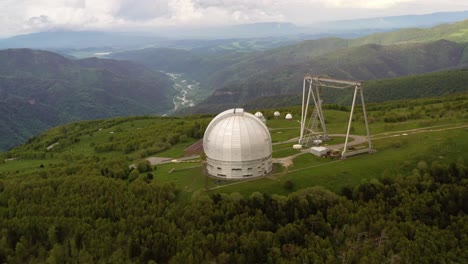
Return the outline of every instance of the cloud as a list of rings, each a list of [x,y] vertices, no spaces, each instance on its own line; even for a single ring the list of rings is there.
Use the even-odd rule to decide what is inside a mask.
[[[119,8],[115,14],[119,18],[127,20],[138,21],[145,21],[157,18],[168,18],[170,15],[170,9],[167,1],[163,0],[145,1],[123,0],[119,3]]]
[[[3,13],[0,17],[0,36],[6,36],[17,34],[54,29],[101,30],[121,30],[148,29],[161,26],[206,26],[275,21],[283,21],[304,24],[311,24],[315,22],[346,19],[394,15],[437,12],[444,11],[468,10],[468,2],[464,0],[326,0],[180,0],[31,0],[0,0],[0,9]]]
[[[405,3],[412,2],[419,2],[415,0],[356,0],[352,1],[340,0],[325,0],[324,2],[326,6],[332,7],[345,8],[354,8],[377,9],[382,9],[389,8],[393,6]]]

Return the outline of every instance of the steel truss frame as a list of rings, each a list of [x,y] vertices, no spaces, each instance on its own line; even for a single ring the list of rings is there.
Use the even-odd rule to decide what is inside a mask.
[[[363,82],[359,81],[351,81],[335,79],[307,74],[304,76],[303,85],[303,89],[302,106],[300,135],[299,140],[299,144],[302,144],[304,139],[305,133],[308,129],[306,126],[308,112],[308,108],[311,96],[317,110],[319,119],[323,130],[324,138],[328,137],[322,107],[322,101],[320,97],[320,87],[339,89],[344,89],[354,87],[354,93],[346,135],[345,143],[341,155],[344,157],[362,153],[368,153],[373,152],[370,134],[364,99],[362,86]],[[367,135],[368,148],[357,151],[349,152],[348,149],[348,142],[354,111],[358,90],[360,95]],[[307,94],[306,91],[307,83],[309,84]]]

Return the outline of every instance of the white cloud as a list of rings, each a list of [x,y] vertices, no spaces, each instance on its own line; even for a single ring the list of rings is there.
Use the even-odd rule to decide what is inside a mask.
[[[194,26],[208,25],[213,26],[231,24],[278,21],[284,21],[302,24],[309,24],[319,21],[324,21],[393,15],[427,13],[445,11],[468,10],[468,1],[464,0],[318,0],[150,0],[0,0],[0,9],[3,13],[0,17],[0,36],[5,36],[59,28],[83,30],[106,29],[114,29],[127,30],[171,25]]]
[[[409,2],[419,2],[416,0],[356,0],[352,1],[342,0],[324,0],[325,5],[330,7],[349,8],[354,8],[377,9],[382,9],[389,8],[393,6]]]

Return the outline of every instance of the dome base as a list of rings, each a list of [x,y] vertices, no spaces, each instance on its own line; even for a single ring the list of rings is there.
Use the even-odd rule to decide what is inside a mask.
[[[269,174],[272,170],[272,161],[271,156],[266,158],[252,161],[233,161],[229,162],[216,160],[207,158],[207,171],[209,175],[217,178],[228,179],[242,179],[258,177],[263,176]]]

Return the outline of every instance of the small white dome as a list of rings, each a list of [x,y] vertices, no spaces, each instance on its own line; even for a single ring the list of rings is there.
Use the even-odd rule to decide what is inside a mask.
[[[263,114],[260,112],[256,112],[255,115],[257,117],[263,117]]]
[[[210,123],[207,128],[204,135],[203,142],[204,151],[207,157],[207,169],[209,174],[214,176],[228,178],[240,178],[260,176],[270,172],[272,168],[271,158],[272,152],[271,136],[267,127],[255,116],[239,108],[225,111],[216,116]]]
[[[285,119],[290,120],[293,118],[291,114],[289,112],[285,117]]]
[[[275,117],[279,117],[281,115],[279,111],[275,111],[274,114]]]

